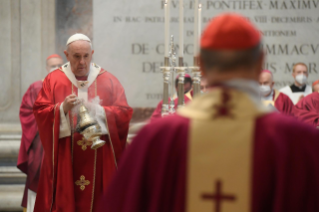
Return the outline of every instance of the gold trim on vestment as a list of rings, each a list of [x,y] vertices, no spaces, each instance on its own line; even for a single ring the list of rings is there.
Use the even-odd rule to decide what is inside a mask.
[[[54,138],[56,137],[54,137],[55,117],[56,109],[58,104],[57,103],[54,107],[54,112],[53,127],[53,143],[52,158],[53,167],[52,174],[53,172],[52,179],[52,201],[50,211],[51,212],[53,207],[54,199],[54,178],[55,180],[54,175]]]
[[[107,120],[106,113],[105,115],[106,125],[108,133],[108,135],[110,142],[112,150],[114,160],[116,169],[118,169],[117,160],[116,162],[116,157],[114,149],[111,138],[109,129]]]
[[[274,103],[276,101],[280,94],[280,92],[278,90],[274,89],[275,94],[274,99]]]
[[[98,75],[100,75],[108,71],[105,70],[102,70]]]
[[[92,192],[91,207],[90,212],[94,211],[93,210],[94,199],[95,185],[96,169],[97,153],[97,149],[95,149],[95,153],[94,166],[93,179]]]
[[[280,94],[280,92],[278,90],[274,89],[274,93],[273,100],[262,100],[262,102],[265,106],[269,106],[270,105],[275,106],[275,102],[279,96]]]
[[[94,168],[93,173],[93,180],[92,191],[91,206],[90,212],[94,211],[93,210],[94,198],[95,186],[96,170],[97,153],[97,149],[93,150],[95,151],[94,165],[93,170]],[[97,79],[95,79],[95,98],[97,95]]]
[[[206,212],[211,212],[213,208],[220,207],[221,211],[225,212],[244,211],[251,211],[251,193],[252,171],[252,164],[255,120],[269,111],[261,105],[257,105],[244,93],[237,90],[221,88],[217,88],[202,96],[199,96],[178,112],[181,115],[190,119],[187,171],[187,188],[186,211],[191,212],[195,211]]]
[[[73,160],[74,144],[74,133],[72,132],[74,128],[75,130],[74,123],[74,117],[72,113],[69,113],[70,118],[71,134],[71,144],[72,156],[71,160],[72,158],[72,167],[73,165]],[[71,94],[75,93],[74,92],[74,87],[72,81],[71,83]]]
[[[97,80],[95,78],[95,98],[97,95]]]

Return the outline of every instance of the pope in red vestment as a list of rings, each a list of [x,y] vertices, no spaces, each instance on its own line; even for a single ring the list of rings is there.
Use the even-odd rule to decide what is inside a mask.
[[[280,112],[287,115],[293,115],[294,113],[295,108],[293,103],[288,96],[282,93],[275,89],[274,88],[274,81],[272,72],[268,70],[263,70],[260,75],[259,80],[260,86],[261,98],[263,102],[266,106],[273,106]]]
[[[117,168],[117,163],[125,147],[129,123],[133,110],[128,106],[124,90],[119,81],[110,73],[91,62],[93,52],[90,39],[82,34],[75,34],[69,38],[65,53],[69,62],[51,73],[45,78],[42,88],[34,105],[34,112],[39,129],[39,134],[45,151],[34,212],[77,212],[98,211],[96,207],[101,197],[106,191],[111,177]],[[101,128],[103,134],[100,138],[105,141],[105,145],[95,150],[91,149],[92,142],[87,140],[75,130],[78,120],[75,105],[79,103],[79,98],[86,104],[90,112],[95,111],[95,117]],[[100,104],[95,104],[92,100],[98,98]]]
[[[319,210],[319,152],[318,131],[292,118],[272,111],[261,104],[258,81],[264,55],[260,47],[261,35],[246,18],[233,14],[226,14],[214,18],[203,34],[201,42],[201,67],[210,87],[214,86],[208,93],[198,97],[177,112],[177,115],[163,118],[155,121],[144,127],[135,138],[121,160],[118,171],[113,179],[106,196],[102,211],[123,212],[232,212],[236,211],[245,212],[289,212],[314,212]]]
[[[319,93],[317,92],[315,92],[305,97],[299,101],[295,107],[296,108],[295,115],[298,119],[315,127],[319,127]]]

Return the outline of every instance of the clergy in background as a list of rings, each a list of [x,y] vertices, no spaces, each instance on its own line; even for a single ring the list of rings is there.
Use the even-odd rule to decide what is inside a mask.
[[[130,145],[121,159],[119,169],[112,181],[105,199],[105,207],[100,211],[123,212],[249,212],[259,212],[264,211],[314,212],[319,210],[319,132],[315,129],[297,121],[293,118],[276,112],[272,112],[261,104],[258,83],[264,57],[261,42],[261,33],[246,18],[235,14],[224,14],[213,18],[201,37],[201,68],[209,86],[213,88],[206,94],[199,96],[179,111],[177,115],[165,117],[144,127]]]
[[[308,95],[312,93],[312,89],[311,86],[307,85],[308,71],[307,65],[303,63],[296,63],[293,67],[293,71],[292,75],[294,78],[294,83],[279,90],[281,92],[285,94],[291,99],[294,104],[297,104],[299,100]]]
[[[295,116],[300,120],[304,122],[317,128],[319,128],[319,92],[317,91],[316,93],[316,91],[311,94],[307,96],[298,102],[298,103],[295,107]]]
[[[75,34],[68,39],[65,54],[69,62],[49,74],[43,82],[43,87],[38,96],[33,108],[45,154],[42,167],[34,212],[85,212],[90,211],[97,212],[97,203],[105,193],[111,177],[117,168],[118,159],[125,148],[129,122],[132,114],[132,109],[128,106],[124,90],[119,81],[109,72],[90,61],[94,52],[90,39],[82,34]],[[76,106],[79,102],[83,101],[100,126],[103,134],[100,138],[105,141],[105,145],[95,150],[91,149],[92,142],[88,141],[80,134],[76,130],[78,120]]]
[[[294,105],[288,96],[282,93],[275,89],[274,88],[274,80],[272,72],[268,70],[263,70],[260,75],[259,80],[260,88],[261,98],[263,102],[266,106],[270,106],[274,107],[280,112],[287,115],[293,115]]]
[[[192,79],[190,75],[189,74],[185,74],[184,83],[184,94],[185,92],[184,99],[185,103],[190,102],[188,101],[192,100]],[[151,116],[150,121],[153,121],[157,119],[162,117],[162,110],[163,100],[161,100],[158,104]],[[176,96],[174,100],[175,110],[177,110],[178,103],[178,99]],[[178,80],[179,76],[177,76],[175,80],[175,88],[177,91],[178,87]],[[170,98],[169,101],[170,103]]]
[[[35,202],[39,179],[40,174],[40,170],[43,154],[43,150],[38,132],[38,128],[36,122],[33,112],[33,106],[38,94],[42,88],[42,79],[31,84],[22,99],[19,116],[20,118],[22,133],[20,148],[18,158],[17,166],[21,171],[27,175],[24,193],[22,201],[22,207],[27,208],[27,212],[33,212]],[[62,66],[63,62],[61,55],[53,54],[48,56],[46,60],[46,69],[48,74],[51,70]]]

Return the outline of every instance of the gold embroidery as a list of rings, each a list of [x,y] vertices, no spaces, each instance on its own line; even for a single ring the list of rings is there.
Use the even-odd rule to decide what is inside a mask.
[[[92,145],[92,141],[89,141],[83,138],[82,140],[77,141],[77,144],[81,146],[82,146],[82,150],[84,151],[88,148],[86,147]]]
[[[74,183],[77,185],[79,185],[81,190],[83,191],[85,189],[85,185],[86,186],[90,184],[90,181],[86,180],[85,181],[85,177],[86,176],[82,175],[80,176],[80,180],[78,180]]]
[[[53,140],[52,144],[53,142],[52,158],[53,165],[52,174],[52,200],[50,210],[50,212],[52,211],[54,200],[54,180],[55,182],[54,173],[54,143],[55,139],[54,134],[55,130],[54,126],[55,128],[55,115],[58,104],[57,103],[54,107],[54,114],[53,129]]]
[[[95,187],[95,183],[96,171],[96,167],[97,153],[97,149],[95,149],[95,153],[94,166],[93,181],[92,192],[91,207],[90,212],[94,211],[93,210],[94,197]]]

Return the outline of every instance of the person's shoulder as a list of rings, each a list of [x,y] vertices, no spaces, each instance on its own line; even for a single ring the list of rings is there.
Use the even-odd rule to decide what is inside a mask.
[[[308,95],[307,95],[299,101],[296,105],[296,106],[300,107],[302,105],[306,103],[313,102],[319,103],[319,93],[317,92],[313,92],[315,93],[312,93]]]
[[[43,80],[39,80],[34,82],[29,86],[32,87],[42,87]]]
[[[154,134],[160,134],[164,133],[168,135],[172,133],[175,134],[188,129],[190,119],[179,115],[178,114],[174,114],[166,117],[156,119],[148,124],[143,128],[143,131],[146,132]]]
[[[156,127],[160,129],[161,128],[169,128],[171,129],[176,128],[187,125],[188,124],[190,119],[177,114],[173,114],[175,115],[170,115],[157,120],[149,124],[149,127]]]
[[[45,78],[45,79],[49,78],[50,79],[58,77],[65,76],[65,74],[62,69],[62,67],[59,68],[49,73]]]
[[[62,80],[60,79],[67,78],[61,67],[51,72],[47,75],[43,81],[43,83],[50,82],[50,83],[56,81],[58,82]]]
[[[319,100],[319,93],[318,92],[314,92],[304,97],[303,99],[309,99],[318,98]]]
[[[279,94],[278,98],[281,98],[285,100],[289,100],[292,104],[292,102],[289,96],[286,94],[282,92],[279,92]]]
[[[288,141],[290,140],[294,140],[298,138],[302,141],[307,138],[312,139],[317,139],[319,134],[318,130],[312,126],[302,122],[291,116],[284,115],[284,114],[277,113],[273,112],[275,113],[270,113],[259,118],[258,118],[256,123],[257,127],[257,128],[262,129],[262,132],[266,135],[271,137],[272,136],[278,137],[278,136]],[[305,136],[302,139],[301,136]]]
[[[99,71],[98,77],[100,77],[104,78],[104,77],[108,78],[117,79],[115,76],[105,69],[98,65],[94,63],[93,62],[93,67],[98,69]]]

